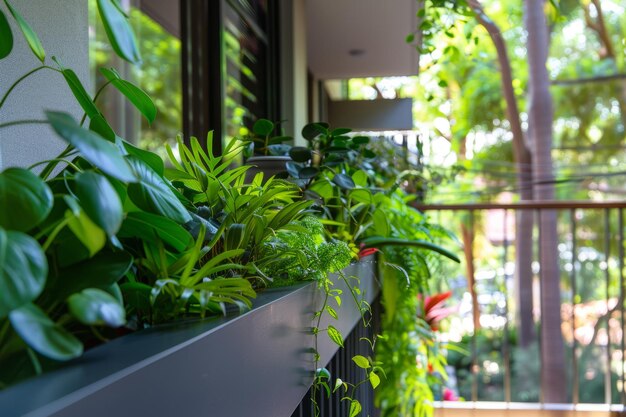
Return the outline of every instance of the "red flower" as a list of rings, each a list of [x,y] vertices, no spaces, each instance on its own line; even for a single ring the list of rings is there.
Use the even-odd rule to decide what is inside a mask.
[[[451,290],[447,292],[441,293],[426,297],[424,303],[424,311],[423,318],[430,326],[432,330],[438,330],[438,323],[443,319],[455,312],[456,308],[448,308],[443,306],[443,304],[452,294]]]
[[[358,255],[359,257],[359,259],[361,259],[379,251],[379,249],[375,248],[364,248],[360,250]]]
[[[446,401],[458,401],[459,399],[451,389],[447,388],[445,388],[443,392],[443,400]]]

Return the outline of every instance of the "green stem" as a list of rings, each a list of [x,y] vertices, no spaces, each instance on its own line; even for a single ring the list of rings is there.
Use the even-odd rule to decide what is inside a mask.
[[[25,74],[17,80],[11,86],[4,95],[0,101],[0,110],[10,94],[15,88],[18,84],[31,75],[37,72],[42,69],[48,68],[50,69],[54,69],[54,68],[44,65],[41,66],[36,68],[32,70]]]
[[[46,180],[50,174],[55,168],[58,164],[58,160],[65,158],[67,156],[72,152],[73,148],[71,145],[68,145],[57,157],[49,162],[43,170],[40,175],[42,179]]]
[[[57,225],[52,232],[45,242],[44,245],[41,246],[45,253],[49,247],[52,243],[53,241],[63,228],[69,223],[69,219],[66,218]]]
[[[8,318],[5,318],[1,328],[0,329],[0,346],[4,346],[4,341],[9,331],[10,326],[10,322]]]
[[[41,161],[30,166],[27,168],[30,170],[38,166],[48,163],[55,162],[57,165],[59,162],[63,162],[74,169],[78,172],[82,171],[79,167],[70,161],[66,159],[60,158],[56,158],[54,159]]]
[[[50,123],[46,120],[16,120],[18,121],[13,121],[5,123],[0,124],[0,129],[8,127],[17,125],[36,124],[46,124]]]
[[[112,83],[112,81],[108,81],[103,85],[102,85],[96,93],[93,99],[94,104],[98,98],[100,95],[107,86]],[[82,126],[86,119],[87,115],[87,113],[84,113],[80,121],[80,125]]]
[[[90,328],[95,337],[100,341],[104,343],[108,342],[109,340],[109,339],[105,337],[99,332],[95,326],[90,326]]]
[[[42,369],[41,364],[38,358],[33,350],[29,347],[26,348],[27,352],[32,365],[37,376],[42,374]]]

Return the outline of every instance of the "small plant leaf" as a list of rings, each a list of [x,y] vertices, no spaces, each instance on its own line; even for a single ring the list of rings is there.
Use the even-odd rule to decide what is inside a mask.
[[[39,296],[45,285],[48,269],[47,261],[43,250],[35,239],[23,233],[14,231],[6,231],[0,228],[0,318],[6,317],[10,311],[20,307],[32,301]]]
[[[352,359],[355,364],[359,367],[363,369],[367,369],[371,366],[368,359],[361,355],[355,355]]]
[[[138,63],[141,59],[136,39],[128,18],[122,10],[117,0],[97,0],[98,10],[106,33],[112,47],[118,56],[132,63]]]
[[[93,171],[86,171],[75,176],[76,188],[76,195],[79,199],[81,206],[89,218],[97,225],[104,230],[109,237],[114,236],[118,231],[122,223],[123,217],[123,209],[121,201],[116,191],[106,177]]]
[[[126,322],[124,309],[113,296],[100,289],[93,288],[89,288],[78,293],[72,294],[68,299],[68,307],[71,314],[82,323],[86,325],[104,325],[115,328],[122,326]]]
[[[88,250],[90,258],[94,255],[103,248],[106,243],[106,235],[103,229],[102,229],[89,218],[85,212],[81,209],[77,214],[71,210],[67,210],[65,215],[68,221],[68,227],[85,247]]]
[[[117,72],[111,69],[101,68],[100,71],[108,81],[134,105],[143,115],[147,119],[149,123],[153,123],[157,114],[157,109],[154,103],[148,94],[130,82],[121,78]]]
[[[331,378],[331,374],[329,370],[325,368],[318,368],[315,373],[317,378],[329,380]]]
[[[63,69],[61,72],[69,87],[81,107],[90,118],[100,114],[99,110],[94,103],[91,97],[87,92],[80,80],[73,70],[69,69]]]
[[[347,175],[339,173],[339,174],[335,175],[332,180],[335,184],[344,189],[350,190],[354,188],[355,188],[355,184],[351,177]]]
[[[334,342],[336,344],[341,347],[343,347],[343,338],[340,332],[334,326],[330,325],[329,325],[327,330],[330,340]]]
[[[5,4],[17,23],[25,38],[30,48],[37,58],[44,64],[45,58],[45,51],[41,42],[36,33],[29,24],[7,0],[5,0]]]
[[[36,226],[46,218],[52,209],[53,203],[53,194],[47,184],[39,177],[28,170],[21,168],[8,168],[0,174],[0,219],[0,226],[10,230],[27,231]]]
[[[326,310],[331,317],[335,319],[338,319],[338,315],[335,309],[328,305],[326,306]]]
[[[349,417],[354,417],[358,416],[361,412],[362,411],[362,407],[359,401],[355,399],[352,399],[350,404]]]
[[[63,361],[78,357],[82,354],[83,350],[82,343],[75,337],[58,324],[54,322],[37,306],[30,303],[12,311],[9,317],[14,330],[26,343],[30,347],[37,352],[46,357],[56,360]]]
[[[305,147],[301,147],[297,146],[298,147],[294,147],[289,151],[289,155],[295,162],[299,162],[301,163],[309,161],[312,157],[312,153],[309,149]]]
[[[372,372],[369,375],[369,380],[371,384],[373,389],[376,389],[380,383],[380,378],[376,373]]]
[[[344,382],[339,378],[337,378],[335,382],[334,389],[333,387],[333,392],[337,391],[340,387],[344,386]]]
[[[325,128],[324,125],[320,123],[311,123],[304,126],[301,133],[304,138],[309,141],[313,140],[321,134],[327,133],[327,124]]]
[[[4,13],[0,9],[0,59],[7,57],[10,53],[13,47],[13,35],[10,26],[6,17]]]
[[[60,137],[80,151],[80,152],[85,159],[108,175],[125,182],[133,182],[137,180],[130,167],[123,157],[119,149],[112,143],[106,140],[92,131],[82,128],[69,114],[60,112],[48,111],[46,113],[48,120],[55,131]]]
[[[319,173],[319,169],[315,167],[303,167],[299,172],[299,178],[302,179],[308,179],[313,178]]]
[[[262,136],[266,136],[270,134],[274,129],[274,123],[266,119],[259,119],[254,123],[253,128],[253,132],[257,135]]]

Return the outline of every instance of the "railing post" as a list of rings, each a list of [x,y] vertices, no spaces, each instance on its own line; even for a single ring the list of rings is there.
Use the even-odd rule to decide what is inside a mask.
[[[570,227],[572,239],[572,255],[571,260],[572,264],[572,268],[570,276],[571,284],[571,294],[572,298],[571,305],[571,314],[570,318],[571,322],[572,342],[572,392],[572,400],[573,404],[578,404],[579,400],[579,381],[577,355],[576,326],[576,309],[577,305],[576,300],[577,291],[576,272],[577,251],[576,242],[576,209],[570,209]]]

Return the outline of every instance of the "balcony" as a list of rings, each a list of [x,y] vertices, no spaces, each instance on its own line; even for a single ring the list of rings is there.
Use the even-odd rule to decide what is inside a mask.
[[[624,415],[625,374],[623,357],[624,353],[624,212],[626,202],[533,202],[527,203],[437,205],[419,207],[438,222],[456,230],[465,245],[463,264],[456,270],[442,270],[456,296],[457,309],[448,328],[441,331],[441,339],[463,349],[466,354],[448,353],[449,369],[454,391],[466,401],[445,401],[437,403],[435,416],[609,416]],[[542,302],[541,290],[545,290],[539,247],[543,230],[537,225],[544,214],[553,215],[557,222],[557,233],[554,245],[558,277],[560,325],[564,350],[556,355],[542,352],[546,345],[541,339],[553,336],[541,330],[541,325],[550,312]],[[566,400],[560,403],[549,403],[545,398],[547,387],[540,370],[549,368],[552,359],[565,365],[564,395]],[[529,232],[531,247],[516,249],[516,239],[521,237],[520,227],[521,213],[526,213],[532,223]],[[520,277],[526,265],[530,287],[519,287]],[[516,258],[516,250],[530,254],[530,259]],[[526,314],[530,321],[524,324],[521,314]]]

